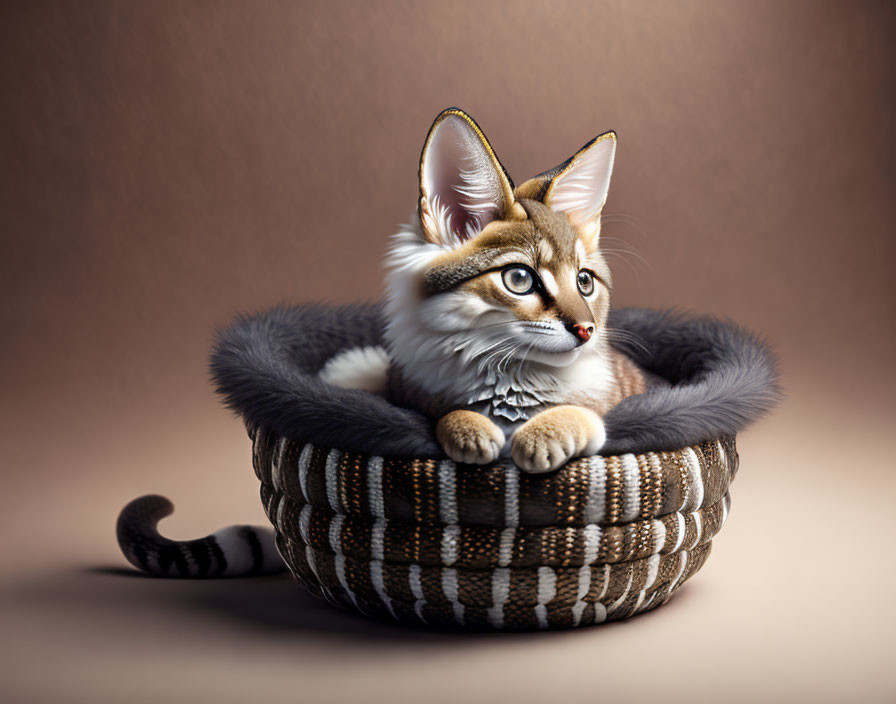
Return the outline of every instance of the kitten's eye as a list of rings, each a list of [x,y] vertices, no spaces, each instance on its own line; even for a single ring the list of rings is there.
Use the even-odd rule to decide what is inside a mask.
[[[525,295],[531,293],[535,287],[534,277],[528,269],[521,267],[514,267],[503,270],[502,274],[502,279],[505,286],[510,292],[519,295]]]
[[[588,270],[580,270],[577,276],[577,282],[578,288],[582,295],[589,296],[593,293],[595,288],[593,275]]]

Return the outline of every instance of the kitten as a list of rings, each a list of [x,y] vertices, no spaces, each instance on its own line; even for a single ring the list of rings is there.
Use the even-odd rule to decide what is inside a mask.
[[[384,391],[398,404],[416,408],[437,419],[436,434],[447,456],[458,462],[487,464],[508,453],[521,469],[538,473],[556,469],[573,457],[597,453],[606,439],[601,417],[625,396],[644,392],[644,376],[632,362],[610,349],[606,326],[611,286],[610,270],[599,249],[600,217],[607,195],[617,141],[613,131],[598,136],[561,165],[515,187],[477,124],[464,112],[453,107],[438,115],[425,141],[420,163],[418,218],[394,236],[387,262],[386,349],[351,350],[330,361],[321,374],[324,379],[341,386]]]

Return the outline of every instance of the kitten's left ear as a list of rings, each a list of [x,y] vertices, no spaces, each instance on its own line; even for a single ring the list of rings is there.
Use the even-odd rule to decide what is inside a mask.
[[[419,211],[423,233],[427,240],[436,244],[451,246],[459,244],[474,236],[491,221],[514,216],[525,217],[525,212],[515,213],[521,207],[514,202],[512,183],[480,128],[469,115],[457,108],[449,108],[442,112],[433,123],[424,146],[419,167],[420,187]]]
[[[568,160],[559,166],[521,185],[517,193],[527,192],[528,197],[534,197],[536,190],[542,201],[553,210],[567,214],[571,223],[576,226],[593,250],[597,246],[600,230],[600,216],[607,198],[614,161],[616,145],[616,134],[612,130],[600,135],[587,144]]]

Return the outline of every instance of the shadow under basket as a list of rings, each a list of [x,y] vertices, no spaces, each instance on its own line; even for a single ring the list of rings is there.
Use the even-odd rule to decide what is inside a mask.
[[[483,467],[436,459],[394,459],[324,448],[292,441],[260,427],[250,427],[255,471],[260,480],[264,509],[276,529],[278,549],[294,575],[314,594],[344,608],[409,623],[482,629],[519,630],[574,627],[627,618],[664,604],[708,559],[712,539],[725,523],[730,504],[728,489],[739,464],[733,435],[674,450],[577,458],[552,474],[527,475],[508,462]]]

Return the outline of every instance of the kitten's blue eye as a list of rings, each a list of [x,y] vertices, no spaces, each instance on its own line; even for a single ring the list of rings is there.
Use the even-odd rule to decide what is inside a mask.
[[[502,279],[505,286],[509,291],[517,295],[525,295],[531,293],[535,287],[535,283],[533,275],[528,269],[521,267],[513,267],[504,270],[502,273]]]
[[[590,271],[586,270],[580,270],[577,276],[577,282],[578,288],[582,295],[589,296],[594,292],[594,278]]]

